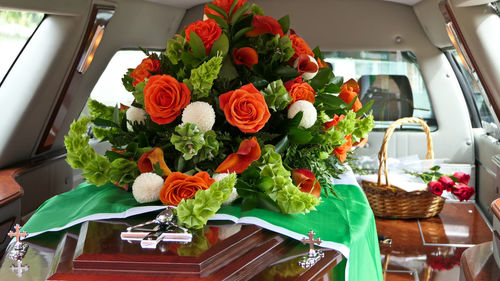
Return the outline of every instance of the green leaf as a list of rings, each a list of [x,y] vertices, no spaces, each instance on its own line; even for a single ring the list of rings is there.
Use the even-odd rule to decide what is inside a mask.
[[[219,14],[226,19],[228,19],[228,16],[224,9],[223,9],[220,7],[214,4],[209,2],[209,3],[206,4],[209,8],[215,11]]]
[[[341,88],[337,85],[332,83],[331,84],[327,84],[325,88],[325,92],[328,93],[334,93],[336,94],[340,93]]]
[[[289,130],[288,135],[290,137],[290,141],[297,144],[306,144],[310,142],[313,138],[312,134],[308,131],[303,129],[295,128],[293,128]]]
[[[278,22],[281,26],[284,34],[287,34],[289,29],[290,23],[290,19],[289,15],[285,15],[285,16],[279,19]]]
[[[277,153],[281,153],[285,151],[285,150],[289,145],[289,140],[287,135],[286,135],[277,143],[275,148]]]
[[[239,2],[238,0],[234,0],[230,8],[229,13],[229,17],[230,19],[232,15],[235,7],[237,6],[235,5]]]
[[[229,26],[227,22],[222,18],[219,16],[211,14],[204,14],[209,18],[215,20],[216,22],[222,29],[229,30]]]
[[[214,43],[211,49],[210,56],[217,56],[218,54],[218,52],[220,52],[220,56],[224,56],[228,53],[229,45],[229,41],[227,36],[223,33]]]
[[[115,122],[108,120],[100,118],[96,118],[92,121],[94,124],[94,125],[102,127],[108,127],[121,128]]]
[[[193,31],[191,32],[190,33],[190,45],[194,55],[198,58],[200,59],[204,59],[206,55],[206,50],[203,43],[202,39],[199,37],[200,36]]]
[[[232,16],[231,20],[231,24],[234,25],[238,22],[243,14],[247,12],[250,6],[250,4],[249,3],[245,3],[245,4],[241,6],[238,10],[236,10]]]
[[[356,118],[362,117],[364,114],[370,110],[374,102],[374,100],[370,100],[369,102],[356,112]]]
[[[252,4],[251,9],[251,13],[254,15],[262,15],[260,16],[264,15],[263,9],[259,6],[256,4]],[[234,2],[236,2],[235,0]]]
[[[160,166],[159,162],[157,162],[153,164],[153,172],[161,177],[165,176],[164,175],[164,173]]]
[[[315,57],[320,59],[323,60],[324,58],[322,53],[318,45],[317,47],[316,47],[312,50]]]
[[[119,124],[119,114],[120,110],[118,106],[119,105],[116,105],[113,112],[113,119],[116,124]]]
[[[266,192],[271,188],[273,187],[274,183],[272,177],[261,177],[258,183],[257,184],[257,189],[258,187],[261,191]]]
[[[344,105],[345,105],[345,102],[337,96],[328,94],[321,94],[323,95],[318,95],[315,100],[315,104],[317,104],[321,103],[326,106],[330,109],[334,109],[339,108]]]
[[[317,91],[322,88],[334,78],[333,72],[328,68],[320,68],[316,76],[312,79],[310,83],[311,87]]]
[[[275,111],[283,110],[291,103],[292,99],[290,95],[284,86],[283,82],[280,80],[271,82],[264,90],[260,91],[263,95],[269,108]]]
[[[233,42],[235,42],[237,41],[242,37],[248,32],[256,28],[252,26],[249,27],[247,27],[240,30],[233,36]]]
[[[289,130],[293,128],[298,128],[299,125],[302,119],[303,115],[303,111],[299,111],[293,118],[289,120],[286,126],[286,129]]]
[[[294,78],[298,76],[299,74],[299,72],[297,70],[290,66],[286,65],[281,65],[275,69],[275,73],[280,77],[285,78]]]
[[[196,55],[192,54],[194,53],[184,52],[181,57],[182,60],[185,65],[187,65],[191,66],[196,65],[200,63],[200,59],[194,56]]]
[[[252,209],[256,208],[258,201],[258,200],[257,196],[250,196],[252,197],[247,197],[243,199],[241,206],[241,210],[244,211],[252,210]]]
[[[342,87],[343,81],[344,80],[342,76],[336,76],[332,79],[331,83],[337,85],[340,89],[341,85]]]

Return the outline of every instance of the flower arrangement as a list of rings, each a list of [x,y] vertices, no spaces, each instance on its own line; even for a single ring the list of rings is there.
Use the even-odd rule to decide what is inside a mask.
[[[359,85],[352,79],[344,83],[343,78],[334,75],[318,48],[313,49],[291,29],[288,15],[277,20],[264,14],[261,8],[244,0],[215,0],[205,5],[204,20],[194,22],[167,42],[166,50],[160,54],[145,52],[146,56],[136,68],[128,70],[122,79],[124,87],[136,98],[131,106],[108,107],[94,100],[89,100],[90,116],[81,118],[72,124],[65,142],[68,153],[67,161],[74,169],[82,169],[82,174],[91,184],[100,185],[111,182],[126,190],[130,190],[140,204],[160,200],[163,204],[177,206],[177,220],[185,227],[198,229],[204,226],[223,204],[231,204],[237,199],[243,210],[263,206],[287,214],[307,213],[320,203],[320,195],[333,193],[333,179],[343,172],[343,166],[353,146],[363,139],[373,127],[373,117],[368,112],[373,102],[363,106],[358,97]],[[109,142],[113,148],[104,155],[97,154],[88,143],[87,126],[92,126],[93,135],[98,139]]]
[[[470,179],[470,175],[462,172],[455,172],[453,175],[443,174],[439,172],[441,166],[433,166],[429,172],[417,173],[409,173],[419,177],[427,184],[427,190],[433,194],[440,196],[446,191],[451,192],[455,196],[461,201],[466,201],[470,199],[475,193],[475,189],[468,185]]]

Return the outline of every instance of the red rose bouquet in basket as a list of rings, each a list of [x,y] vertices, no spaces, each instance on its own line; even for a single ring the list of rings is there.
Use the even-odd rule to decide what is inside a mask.
[[[466,201],[470,199],[475,193],[475,189],[469,185],[470,175],[463,172],[456,172],[452,175],[447,174],[443,174],[439,172],[441,166],[434,166],[428,172],[418,173],[410,172],[408,173],[420,178],[427,184],[427,188],[428,192],[438,196],[442,195],[444,191],[448,191],[461,201]]]
[[[67,161],[73,168],[81,169],[88,182],[97,185],[113,182],[117,186],[131,191],[138,202],[145,203],[160,200],[166,205],[175,205],[179,223],[188,228],[201,228],[215,214],[222,204],[231,204],[236,198],[244,210],[264,205],[285,214],[307,213],[319,205],[321,190],[332,193],[333,178],[344,171],[342,165],[355,143],[366,137],[373,126],[373,117],[367,113],[372,103],[363,106],[358,97],[359,87],[353,79],[344,83],[343,77],[336,77],[324,60],[319,48],[311,49],[304,39],[290,29],[289,17],[285,16],[277,20],[264,14],[261,8],[244,0],[230,1],[217,0],[205,6],[204,19],[189,25],[167,42],[166,51],[159,53],[145,52],[145,59],[134,69],[128,69],[122,80],[124,86],[136,100],[129,106],[108,107],[94,100],[89,100],[90,115],[73,123],[65,142],[68,153]],[[112,148],[103,155],[97,154],[88,143],[87,127],[92,126],[93,135],[99,140],[109,142]]]

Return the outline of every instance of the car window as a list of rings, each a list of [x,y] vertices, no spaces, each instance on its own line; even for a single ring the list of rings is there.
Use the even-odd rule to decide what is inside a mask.
[[[453,48],[454,49],[448,49],[444,51],[451,55],[452,58],[457,66],[457,70],[465,82],[464,85],[472,95],[472,109],[468,110],[475,110],[480,120],[480,125],[484,128],[486,132],[497,138],[500,138],[500,133],[497,128],[490,104],[480,81],[475,72],[471,72],[464,59],[457,50]]]
[[[351,77],[357,80],[360,87],[360,101],[375,100],[372,108],[375,121],[376,129],[385,129],[394,121],[403,117],[416,117],[425,119],[433,131],[438,128],[424,81],[413,53],[406,51],[338,51],[324,53],[325,61],[331,64],[336,76]],[[414,129],[411,124],[402,129]]]
[[[12,11],[0,9],[0,81],[3,81],[9,70],[24,47],[44,17],[44,13]]]

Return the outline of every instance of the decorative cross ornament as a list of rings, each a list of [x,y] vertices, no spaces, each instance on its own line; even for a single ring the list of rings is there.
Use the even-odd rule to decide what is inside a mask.
[[[16,231],[14,232],[10,231],[8,234],[8,236],[12,238],[12,237],[16,237],[16,242],[20,243],[18,242],[22,241],[20,239],[21,237],[25,238],[27,235],[27,233],[25,231],[21,232],[20,231],[21,228],[19,224],[16,224],[14,227]]]
[[[12,264],[10,267],[10,268],[12,272],[16,272],[17,277],[20,278],[23,276],[24,271],[28,271],[29,270],[29,266],[27,265],[22,265],[22,261],[17,261],[17,265]]]
[[[141,241],[141,247],[144,248],[155,249],[158,243],[162,241],[171,242],[176,242],[187,243],[192,241],[192,234],[188,233],[187,229],[181,227],[175,223],[175,216],[172,211],[172,207],[168,206],[166,210],[160,212],[154,220],[149,221],[127,228],[127,231],[121,233],[121,239],[131,242],[132,241]],[[142,227],[153,224],[157,225],[152,229],[146,229]]]
[[[303,269],[309,268],[319,261],[320,259],[324,257],[324,253],[320,250],[315,250],[314,247],[315,244],[321,244],[322,242],[323,241],[319,238],[314,239],[315,234],[313,230],[310,230],[308,234],[309,239],[304,238],[300,241],[304,244],[309,244],[309,248],[308,255],[303,257],[299,262],[299,264]]]

